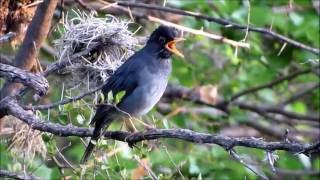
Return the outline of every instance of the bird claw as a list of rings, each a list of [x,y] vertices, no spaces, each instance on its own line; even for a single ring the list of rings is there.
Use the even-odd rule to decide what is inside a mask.
[[[138,145],[137,147],[135,142],[128,142],[129,147],[133,149],[134,148],[138,148]]]
[[[134,136],[135,133],[132,133],[125,138],[125,142],[127,142],[130,148],[135,148],[133,147],[137,148],[136,143],[136,142],[128,140],[129,138],[130,140],[130,137]]]

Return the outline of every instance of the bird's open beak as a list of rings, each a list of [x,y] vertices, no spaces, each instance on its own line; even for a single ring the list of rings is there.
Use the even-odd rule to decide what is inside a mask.
[[[184,55],[177,49],[175,44],[180,41],[184,41],[186,39],[182,38],[175,38],[175,39],[169,42],[165,45],[165,48],[171,52],[183,58],[184,58]]]

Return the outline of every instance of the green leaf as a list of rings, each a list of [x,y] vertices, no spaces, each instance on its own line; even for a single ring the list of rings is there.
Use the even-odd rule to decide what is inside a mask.
[[[109,91],[107,96],[108,100],[109,101],[113,101],[114,99],[113,92],[111,91]]]
[[[289,15],[290,19],[296,27],[297,26],[298,26],[302,24],[303,22],[303,17],[298,14],[295,12],[290,12]]]
[[[43,133],[42,135],[42,139],[45,143],[50,141],[51,137],[52,136],[46,133]]]
[[[124,95],[126,94],[126,91],[121,91],[117,93],[115,99],[116,99],[116,103],[119,103]]]
[[[196,159],[194,157],[190,156],[189,157],[189,164],[190,162],[189,168],[189,172],[192,174],[199,174],[200,173],[200,169],[198,165],[196,163]]]
[[[305,104],[303,102],[299,101],[300,102],[296,102],[292,103],[289,107],[289,110],[291,110],[297,113],[304,114],[307,112],[307,108]]]
[[[53,156],[54,155],[55,155],[57,151],[56,146],[57,148],[57,144],[55,139],[51,137],[51,138],[50,140],[46,142],[47,152],[48,154]]]
[[[80,114],[79,113],[76,117],[76,119],[79,124],[83,124],[85,122],[85,118]]]
[[[99,103],[101,103],[105,102],[105,97],[103,93],[101,92],[100,91],[99,96],[100,96],[98,104]],[[109,93],[113,93],[112,92],[111,90],[108,94],[108,100],[109,98]],[[112,98],[114,97],[112,96],[111,96]]]

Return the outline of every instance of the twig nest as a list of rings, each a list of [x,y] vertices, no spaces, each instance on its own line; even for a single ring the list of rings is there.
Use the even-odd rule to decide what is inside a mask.
[[[64,78],[67,86],[69,87],[82,86],[84,87],[89,86],[95,86],[108,79],[108,78],[126,59],[134,53],[133,49],[139,43],[133,36],[134,33],[127,29],[131,22],[126,20],[120,20],[113,16],[107,15],[103,18],[94,17],[93,13],[89,14],[74,11],[76,17],[72,18],[68,20],[68,14],[63,27],[64,35],[56,41],[55,45],[58,52],[58,60],[70,59],[72,55],[79,53],[84,52],[91,47],[99,44],[103,44],[92,53],[87,54],[80,57],[60,72],[66,75]]]

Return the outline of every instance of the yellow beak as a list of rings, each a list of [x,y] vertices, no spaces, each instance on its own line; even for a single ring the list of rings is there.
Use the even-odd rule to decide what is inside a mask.
[[[182,38],[175,38],[175,39],[169,42],[165,45],[165,48],[174,54],[175,54],[183,58],[184,58],[184,55],[177,49],[175,44],[180,41],[184,41],[186,39]]]

